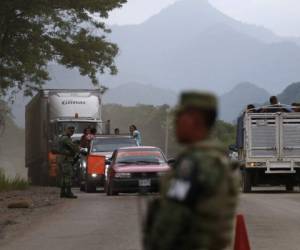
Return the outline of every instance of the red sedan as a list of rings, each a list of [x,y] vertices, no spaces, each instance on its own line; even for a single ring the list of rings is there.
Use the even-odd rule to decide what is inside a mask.
[[[159,148],[153,147],[128,147],[116,150],[113,154],[108,171],[108,176],[106,184],[106,191],[107,195],[118,195],[118,193],[147,192],[157,192],[159,189],[159,180],[161,176],[167,173],[170,168],[163,153]]]

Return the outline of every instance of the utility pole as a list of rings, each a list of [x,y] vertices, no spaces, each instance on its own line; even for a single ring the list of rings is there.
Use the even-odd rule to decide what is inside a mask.
[[[168,159],[169,142],[169,108],[166,108],[166,119],[165,134],[165,154]]]

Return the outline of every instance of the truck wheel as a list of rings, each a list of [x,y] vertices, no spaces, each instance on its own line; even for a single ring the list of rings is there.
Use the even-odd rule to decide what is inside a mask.
[[[96,185],[92,183],[86,182],[85,187],[85,191],[88,193],[96,192]]]
[[[250,171],[246,169],[244,169],[242,173],[242,189],[243,193],[249,193],[251,192],[252,184],[252,176]]]
[[[290,192],[294,191],[294,185],[292,184],[286,184],[286,191]]]

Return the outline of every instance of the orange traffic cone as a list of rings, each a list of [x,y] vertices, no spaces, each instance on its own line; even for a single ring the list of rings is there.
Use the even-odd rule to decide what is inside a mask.
[[[243,215],[237,215],[236,222],[235,238],[234,243],[234,250],[251,250],[246,227],[245,221]]]

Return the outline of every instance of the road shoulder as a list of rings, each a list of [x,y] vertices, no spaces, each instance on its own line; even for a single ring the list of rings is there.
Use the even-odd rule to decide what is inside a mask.
[[[16,191],[0,192],[0,247],[10,242],[17,237],[21,236],[32,229],[35,225],[40,223],[44,218],[57,211],[58,208],[64,204],[64,200],[59,199],[59,192],[58,188],[52,187],[31,187],[26,190],[20,191]],[[25,207],[28,205],[28,208],[9,208],[8,209],[8,205],[20,203],[25,205]]]

